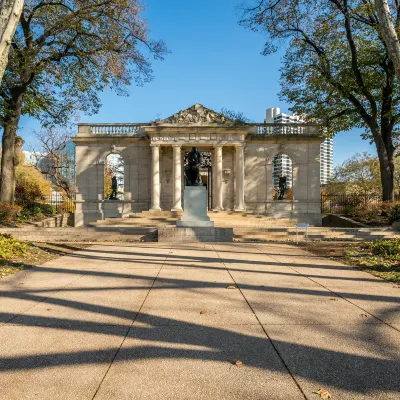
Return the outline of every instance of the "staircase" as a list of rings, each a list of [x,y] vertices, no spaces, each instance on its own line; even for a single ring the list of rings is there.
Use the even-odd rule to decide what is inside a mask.
[[[287,218],[281,218],[277,219],[264,215],[258,215],[250,213],[239,213],[227,211],[223,211],[219,212],[209,211],[208,215],[212,221],[214,221],[215,227],[227,227],[234,228],[238,227],[245,228],[290,227],[294,227],[297,221]],[[143,212],[131,214],[128,218],[111,218],[91,224],[91,226],[137,227],[160,227],[175,226],[176,221],[181,218],[184,212],[162,211],[143,211]]]
[[[256,242],[261,241],[296,242],[296,220],[281,218],[277,219],[264,215],[259,215],[248,213],[237,213],[228,211],[216,212],[211,211],[207,213],[216,227],[225,228],[234,228],[234,242]],[[129,237],[133,235],[145,234],[151,236],[151,240],[155,240],[157,229],[164,227],[174,227],[177,220],[182,216],[182,212],[162,211],[143,211],[143,212],[131,214],[129,218],[111,218],[90,224],[91,227],[104,234],[103,238],[112,232]],[[399,233],[389,228],[342,228],[320,227],[308,227],[308,240],[315,241],[367,241],[382,239],[400,238]],[[298,234],[299,241],[305,240],[304,229],[299,229]]]

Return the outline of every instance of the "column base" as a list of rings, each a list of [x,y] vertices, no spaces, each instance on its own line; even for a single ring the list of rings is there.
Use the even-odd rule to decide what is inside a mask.
[[[176,212],[183,211],[182,207],[175,207],[170,210]]]
[[[233,211],[238,212],[245,212],[246,210],[247,209],[240,207],[238,207],[233,209],[235,210]]]
[[[148,211],[161,211],[163,210],[159,207],[153,207]]]
[[[212,211],[224,211],[224,208],[222,207],[216,207],[212,209],[214,210]]]

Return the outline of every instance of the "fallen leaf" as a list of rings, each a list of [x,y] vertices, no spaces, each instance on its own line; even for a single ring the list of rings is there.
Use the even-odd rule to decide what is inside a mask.
[[[360,314],[363,318],[367,318],[370,317],[366,314]]]
[[[228,286],[227,289],[236,289],[237,287],[232,285],[230,286]]]
[[[208,312],[204,310],[203,310],[199,312],[201,313],[199,314],[205,314]]]
[[[47,311],[51,311],[51,308],[48,308]]]
[[[329,300],[333,301],[337,301],[339,300],[335,298],[331,298]]]
[[[324,389],[320,389],[317,391],[312,393],[318,394],[319,395],[321,399],[328,399],[332,398],[332,395],[328,390]]]
[[[234,361],[232,362],[233,364],[234,365],[238,367],[239,367],[243,366],[243,362],[239,360]]]

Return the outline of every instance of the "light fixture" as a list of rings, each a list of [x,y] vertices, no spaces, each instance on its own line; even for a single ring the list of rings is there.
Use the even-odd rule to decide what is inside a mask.
[[[228,183],[230,174],[231,174],[231,170],[229,169],[224,169],[223,172],[223,179],[225,183]]]

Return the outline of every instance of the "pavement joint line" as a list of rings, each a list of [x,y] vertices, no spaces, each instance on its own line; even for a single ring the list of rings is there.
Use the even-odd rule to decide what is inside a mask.
[[[171,253],[172,249],[172,244],[169,248],[169,251],[164,260],[162,265],[161,265],[159,270],[154,278],[151,286],[150,286],[144,299],[134,318],[128,328],[121,342],[119,347],[116,351],[110,363],[99,384],[93,396],[92,395],[92,400],[94,400],[98,393],[100,388],[109,372],[114,362],[124,343],[129,333],[133,327],[144,305],[144,304],[148,297],[162,269],[163,265],[168,258]]]
[[[223,261],[218,252],[213,245],[212,247],[217,254],[221,261],[224,265],[228,273],[243,297],[251,311],[252,311],[259,324],[259,325],[265,334],[282,363],[285,368],[300,392],[303,396],[305,400],[308,400],[308,398],[297,380],[294,375],[289,368],[285,361],[283,357],[280,353],[277,347],[268,333],[266,329],[263,325],[255,312],[255,311],[245,296],[239,285],[237,283],[230,271]],[[257,250],[260,251],[260,249],[256,247]],[[265,254],[264,251],[260,253]]]
[[[301,276],[302,276],[306,278],[316,284],[322,287],[338,297],[341,298],[350,304],[356,307],[360,310],[371,316],[387,326],[395,330],[400,333],[400,329],[399,329],[392,325],[382,319],[356,304],[343,295],[332,290],[326,286],[321,283],[320,283],[306,275],[300,272],[296,269],[287,265],[285,265],[289,268],[294,271]],[[258,248],[256,248],[264,254],[269,256],[277,262],[281,264],[282,264],[282,262],[277,260],[277,259],[267,253],[265,253],[262,249]],[[357,269],[350,265],[349,267],[355,270]],[[382,282],[384,282],[383,279]]]
[[[39,304],[46,301],[51,296],[46,296],[36,302],[31,306],[21,312],[18,313],[6,321],[4,321],[1,325],[0,323],[0,328],[6,325],[18,317],[25,314],[27,312],[38,305]],[[77,278],[71,281],[67,284],[53,291],[52,293],[56,293],[61,291],[74,283],[87,274],[85,273],[83,274],[82,274]],[[29,292],[29,290],[25,290],[24,292]]]

